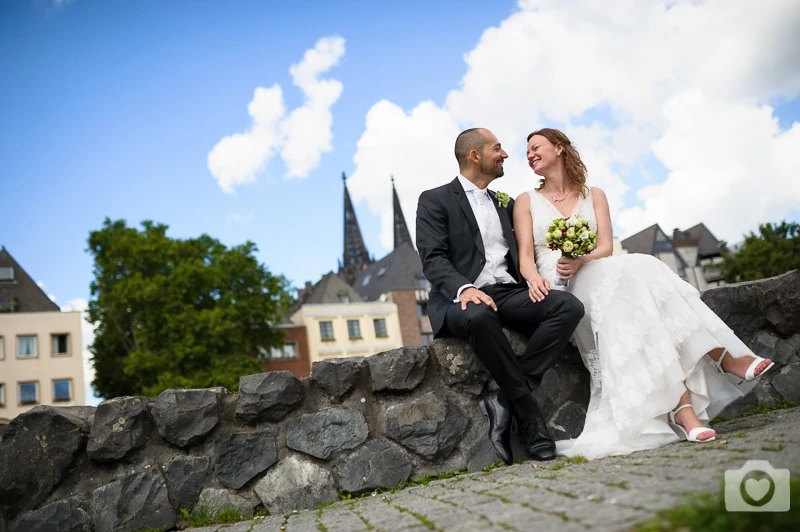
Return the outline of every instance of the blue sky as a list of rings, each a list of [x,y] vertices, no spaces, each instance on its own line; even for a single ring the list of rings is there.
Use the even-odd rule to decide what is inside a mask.
[[[205,232],[231,246],[250,239],[259,246],[259,258],[275,273],[284,274],[298,286],[336,267],[342,252],[342,172],[352,173],[354,146],[363,129],[367,109],[382,97],[408,106],[424,98],[441,99],[463,70],[462,54],[478,39],[484,28],[501,20],[513,8],[512,2],[404,2],[189,2],[73,0],[58,7],[46,2],[3,2],[0,7],[0,107],[5,124],[0,133],[4,197],[13,198],[0,213],[0,242],[62,305],[76,298],[88,299],[93,265],[85,250],[88,233],[100,227],[105,216],[126,219],[132,226],[148,218],[169,225],[173,237],[193,237]],[[249,121],[246,108],[255,87],[281,83],[288,107],[298,105],[303,95],[292,88],[288,68],[324,35],[341,35],[347,39],[348,54],[334,72],[346,87],[334,106],[333,149],[305,179],[284,180],[281,161],[270,163],[258,183],[229,195],[222,192],[205,165],[208,152],[222,136],[244,129]],[[362,205],[356,208],[369,249],[380,256],[376,216]]]
[[[625,237],[658,222],[667,232],[703,222],[719,237],[733,243],[763,222],[800,218],[800,59],[795,38],[800,32],[800,4],[768,1],[754,11],[749,0],[658,0],[602,5],[589,0],[277,1],[16,0],[0,2],[0,151],[3,207],[0,211],[0,242],[60,305],[80,308],[90,296],[93,263],[85,250],[88,235],[108,217],[136,226],[145,219],[167,224],[172,237],[188,238],[206,233],[229,245],[255,241],[259,258],[273,273],[285,275],[297,288],[335,268],[342,253],[342,172],[346,172],[367,248],[379,259],[391,247],[391,193],[389,176],[393,174],[412,235],[418,193],[455,177],[452,142],[460,129],[479,125],[494,130],[510,154],[505,175],[495,188],[517,195],[537,184],[524,159],[526,133],[543,126],[560,127],[573,139],[589,169],[589,183],[607,191],[617,236]]]

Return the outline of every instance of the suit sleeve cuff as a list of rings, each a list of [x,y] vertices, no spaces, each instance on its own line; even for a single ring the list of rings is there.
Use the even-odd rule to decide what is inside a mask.
[[[472,284],[465,284],[459,288],[457,292],[456,297],[453,301],[455,303],[459,303],[460,301],[460,297],[461,293],[467,288],[474,287],[476,286]]]

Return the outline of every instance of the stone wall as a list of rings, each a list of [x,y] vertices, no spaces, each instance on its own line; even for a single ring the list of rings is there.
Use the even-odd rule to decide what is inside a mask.
[[[273,372],[242,377],[238,396],[221,389],[167,390],[157,398],[123,397],[107,401],[96,407],[38,407],[14,419],[0,439],[0,530],[135,530],[181,526],[179,508],[203,507],[214,509],[234,507],[247,516],[261,506],[273,515],[337,500],[341,492],[355,493],[396,486],[407,480],[459,470],[482,468],[498,459],[486,439],[487,424],[476,401],[491,381],[471,350],[458,340],[440,339],[429,346],[396,349],[363,360],[341,359],[314,363],[310,378],[298,379],[288,372]],[[757,404],[800,400],[800,271],[775,278],[710,290],[702,296],[758,354],[774,357],[779,366],[757,385],[756,392],[729,407],[727,415],[749,409]],[[537,396],[557,438],[579,434],[588,400],[588,375],[575,350],[567,350],[545,377]],[[526,459],[519,442],[513,438],[516,459]],[[509,334],[516,351],[522,350],[522,338]]]

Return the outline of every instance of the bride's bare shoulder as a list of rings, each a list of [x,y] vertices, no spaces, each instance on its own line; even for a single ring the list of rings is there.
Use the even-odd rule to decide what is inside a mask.
[[[601,200],[606,200],[606,196],[604,191],[601,188],[597,187],[591,187],[590,189],[590,193],[594,201]]]
[[[515,205],[528,205],[530,202],[530,196],[528,191],[520,193],[515,200]]]

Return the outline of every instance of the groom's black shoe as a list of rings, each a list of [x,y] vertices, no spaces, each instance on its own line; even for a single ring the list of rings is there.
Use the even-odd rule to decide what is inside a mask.
[[[556,449],[554,441],[539,407],[531,393],[515,401],[515,412],[519,425],[519,432],[527,452],[534,460],[545,461],[556,459]]]
[[[511,407],[501,390],[494,390],[487,393],[485,397],[482,399],[481,406],[489,421],[489,439],[498,456],[508,465],[513,464],[513,456],[510,441]]]

